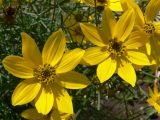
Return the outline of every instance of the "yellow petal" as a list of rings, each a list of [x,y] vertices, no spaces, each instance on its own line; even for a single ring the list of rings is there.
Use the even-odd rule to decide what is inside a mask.
[[[33,69],[35,66],[31,63],[28,61],[24,60],[24,58],[18,56],[14,56],[13,55],[9,56],[6,56],[8,57],[4,58],[2,62],[4,67],[8,72],[17,77],[22,78],[33,78]]]
[[[38,47],[37,46],[34,40],[35,39],[33,39],[27,34],[23,32],[21,33],[22,41],[22,53],[24,58],[29,61],[35,63],[33,64],[38,65],[42,64],[42,59],[41,54]]]
[[[81,22],[80,26],[82,30],[83,33],[87,39],[95,45],[100,46],[105,46],[105,45],[102,39],[101,32],[97,27],[91,24],[86,23],[84,24],[85,23],[82,24]]]
[[[63,55],[62,59],[59,64],[56,70],[56,73],[63,73],[73,70],[80,62],[85,52],[84,50],[77,48],[73,50],[71,50]]]
[[[160,22],[157,22],[153,23],[153,24],[155,28],[155,33],[156,33],[160,34]]]
[[[98,65],[97,70],[97,75],[101,83],[105,82],[107,80],[113,75],[116,70],[117,64],[115,60],[113,60],[110,56],[109,58]]]
[[[134,50],[135,51],[131,50],[128,50],[127,53],[127,57],[129,60],[131,62],[137,65],[151,65],[150,61],[148,57],[145,53],[140,52],[137,50],[138,51]]]
[[[158,12],[160,9],[160,1],[158,0],[150,0],[150,1],[146,7],[145,14],[144,12],[145,18],[145,20],[148,22],[153,22],[153,21],[158,13]]]
[[[118,70],[117,71],[119,76],[133,87],[135,86],[136,80],[136,74],[134,69],[132,65],[130,65],[132,64],[124,60],[121,60],[121,61],[118,66]]]
[[[104,36],[104,38],[107,42],[113,38],[112,36],[114,31],[113,32],[114,28],[114,27],[116,23],[114,16],[111,10],[107,7],[106,6],[103,14],[102,23],[102,34],[103,32],[102,36]]]
[[[41,84],[37,83],[37,81],[33,79],[29,79],[25,80],[18,84],[14,91],[12,95],[12,105],[14,106],[18,105],[22,105],[30,102],[36,97],[41,87]]]
[[[106,59],[110,54],[105,47],[90,47],[92,48],[88,48],[85,53],[83,57],[83,60],[90,65],[94,65],[98,64]]]
[[[72,100],[67,91],[62,87],[55,83],[54,84],[52,88],[53,92],[55,96],[55,101],[53,106],[55,106],[55,108],[63,113],[66,113],[73,114],[73,109]]]
[[[148,98],[150,99],[147,99],[147,102],[156,109],[159,114],[160,112],[160,105],[155,102],[152,98]]]
[[[159,37],[155,35],[151,38],[150,42],[151,46],[151,56],[152,54],[155,59],[158,66],[159,64],[160,66],[160,44]]]
[[[57,64],[62,57],[62,56],[64,52],[66,42],[64,33],[63,32],[60,28],[58,31],[52,33],[49,37],[44,46],[42,53],[43,64],[51,64],[53,66]]]
[[[51,110],[53,106],[54,101],[52,89],[51,89],[50,85],[44,85],[41,87],[41,91],[40,89],[39,93],[35,99],[35,106],[38,112],[39,113],[43,113],[41,114],[47,115]]]
[[[82,74],[79,73],[74,71],[71,71],[66,73],[60,74],[57,76],[57,81],[59,81],[61,86],[62,86],[69,89],[81,89],[87,87],[90,83],[87,77]]]
[[[118,12],[122,11],[122,6],[121,8],[120,0],[110,0],[109,3],[108,7],[113,11],[117,11]]]
[[[28,109],[22,112],[21,115],[23,118],[30,120],[45,120],[43,119],[44,117],[45,116],[37,112],[37,110],[33,108],[29,109]]]
[[[151,55],[151,45],[149,40],[146,44],[146,51],[148,55]]]
[[[154,94],[151,88],[149,87],[148,86],[149,93],[151,97],[154,95]]]
[[[136,17],[135,24],[136,24],[142,27],[143,26],[145,22],[144,21],[144,17],[142,12],[140,8],[136,2],[134,1],[136,0],[121,0],[121,4],[124,11],[126,11],[132,8],[134,9]]]
[[[149,40],[145,33],[143,32],[135,31],[137,32],[132,32],[129,37],[128,40],[124,43],[124,47],[125,45],[127,49],[134,49],[139,48],[143,46],[145,46],[145,45]]]
[[[115,27],[114,32],[114,38],[117,38],[118,41],[123,41],[128,37],[132,30],[135,22],[135,15],[133,9],[131,9],[129,10],[124,13],[123,14],[118,21]]]

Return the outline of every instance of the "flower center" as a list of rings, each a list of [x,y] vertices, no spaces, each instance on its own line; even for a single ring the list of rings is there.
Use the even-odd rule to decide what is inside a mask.
[[[77,13],[75,16],[75,20],[78,22],[81,22],[83,18],[83,15],[81,13]]]
[[[102,4],[107,2],[107,0],[97,0],[97,2],[103,3]]]
[[[41,66],[43,65],[38,66],[37,69],[34,70],[34,76],[38,79],[40,83],[46,83],[47,84],[54,81],[56,75],[55,72],[55,68],[50,66],[50,64],[44,64],[46,65]]]
[[[118,56],[119,57],[123,55],[125,51],[125,46],[122,45],[122,42],[117,42],[116,39],[112,39],[114,40],[110,40],[109,43],[108,51],[112,53],[111,54],[115,55],[113,56]]]
[[[152,34],[155,30],[155,28],[153,24],[151,23],[146,23],[143,28],[146,33],[148,34]]]
[[[82,30],[81,29],[79,25],[78,26],[74,28],[75,35],[79,36],[83,36]]]

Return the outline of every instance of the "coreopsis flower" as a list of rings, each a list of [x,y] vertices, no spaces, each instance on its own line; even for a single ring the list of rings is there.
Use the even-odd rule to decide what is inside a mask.
[[[81,32],[80,24],[78,23],[83,22],[89,22],[93,19],[91,18],[93,17],[85,15],[83,12],[73,12],[73,14],[69,15],[70,16],[65,15],[64,19],[66,27],[67,27],[71,35],[73,40],[72,42],[77,42],[81,44],[81,43],[85,43],[86,41],[84,37],[84,35],[82,31]]]
[[[95,7],[95,5],[97,6],[101,6],[105,7],[105,6],[109,7],[112,11],[122,11],[122,9],[121,5],[120,0],[84,0],[84,4],[85,3],[93,7]],[[95,3],[96,1],[96,4]]]
[[[55,109],[52,109],[50,113],[46,115],[44,115],[40,113],[37,112],[39,111],[35,110],[37,109],[32,108],[28,109],[22,112],[21,115],[23,118],[30,120],[70,120],[68,119],[72,116],[70,114],[66,113],[62,113]]]
[[[158,87],[155,81],[154,84],[153,92],[152,89],[149,87],[150,98],[147,99],[147,102],[156,109],[159,114],[160,112],[160,92],[158,92]]]
[[[136,31],[131,33],[131,32],[133,28],[135,19],[135,15],[133,10],[130,10],[126,12],[122,15],[117,23],[112,13],[109,8],[106,8],[103,15],[102,24],[102,28],[101,30],[94,26],[95,25],[87,24],[81,24],[81,27],[85,37],[95,45],[97,46],[89,48],[88,48],[85,53],[83,58],[84,62],[90,65],[97,65],[98,63],[97,71],[97,75],[101,83],[102,83],[110,78],[115,72],[123,79],[128,83],[130,83],[133,87],[135,86],[136,78],[136,74],[132,64],[141,65],[149,65],[150,63],[149,59],[148,59],[147,55],[142,52],[141,52],[137,49],[142,46],[146,43],[146,39],[144,34],[142,33],[144,32]]]
[[[12,105],[16,106],[17,105],[22,105],[33,101],[38,112],[45,115],[49,113],[53,106],[60,111],[67,113],[73,114],[73,110],[71,98],[65,88],[73,89],[77,89],[86,87],[89,83],[88,79],[83,75],[72,70],[78,65],[85,51],[81,49],[77,48],[68,52],[64,53],[66,41],[63,31],[61,29],[52,34],[48,39],[45,44],[41,56],[41,54],[35,42],[29,35],[25,33],[21,33],[22,39],[22,53],[23,57],[11,55],[6,57],[2,62],[4,67],[8,72],[17,77],[25,79],[24,81],[20,82],[13,92],[12,97]]]
[[[160,44],[159,40],[160,36],[160,22],[158,22],[154,21],[155,18],[157,14],[160,9],[160,1],[158,0],[150,0],[147,6],[145,11],[143,15],[143,13],[139,7],[135,2],[136,1],[130,0],[121,0],[122,6],[124,10],[129,10],[127,9],[133,8],[135,10],[136,16],[136,20],[135,24],[136,29],[138,29],[142,31],[148,36],[150,40],[147,42],[146,46],[148,55],[151,55],[153,57],[157,64],[158,66],[160,63]]]

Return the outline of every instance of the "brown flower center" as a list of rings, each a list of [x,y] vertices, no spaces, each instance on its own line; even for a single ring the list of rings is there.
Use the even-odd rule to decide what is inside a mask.
[[[117,40],[115,39],[111,40],[110,39],[109,44],[108,51],[112,53],[111,54],[115,55],[113,56],[118,56],[119,57],[123,55],[125,51],[125,46],[123,46],[122,42],[117,42]]]
[[[55,68],[49,65],[50,64],[44,64],[46,65],[41,66],[43,65],[38,66],[34,71],[34,76],[38,79],[40,83],[46,83],[47,84],[54,81],[56,75],[55,72]]]
[[[146,23],[143,28],[146,33],[148,34],[152,34],[155,30],[155,28],[153,24],[151,23]]]
[[[83,14],[79,13],[78,12],[75,16],[76,23],[77,22],[81,22],[83,18]]]

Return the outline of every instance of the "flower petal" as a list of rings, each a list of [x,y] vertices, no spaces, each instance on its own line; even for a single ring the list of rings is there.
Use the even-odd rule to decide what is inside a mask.
[[[73,114],[73,109],[72,100],[67,91],[62,87],[55,83],[54,82],[52,89],[55,96],[55,101],[53,106],[55,106],[55,108],[63,113],[66,113]]]
[[[103,14],[102,23],[102,34],[103,32],[102,36],[104,36],[104,38],[107,42],[112,39],[112,37],[114,30],[113,32],[116,22],[114,16],[111,10],[107,7],[106,6]]]
[[[73,70],[80,62],[85,52],[85,51],[79,48],[76,48],[76,49],[68,51],[68,52],[63,55],[62,59],[59,64],[56,70],[56,73],[63,73]]]
[[[51,89],[50,85],[44,85],[41,87],[41,91],[40,89],[39,93],[35,99],[35,106],[38,112],[39,113],[43,113],[41,114],[47,115],[51,110],[53,106],[54,101],[52,89]]]
[[[39,91],[41,87],[41,84],[37,83],[37,81],[33,79],[28,79],[26,80],[25,80],[18,84],[14,91],[12,95],[12,105],[14,106],[18,105],[22,105],[30,102],[37,96]]]
[[[113,75],[116,70],[117,64],[115,60],[113,60],[110,56],[109,58],[98,65],[97,70],[97,75],[101,83],[105,82],[107,80]]]
[[[64,33],[63,32],[60,28],[59,30],[51,34],[45,44],[43,49],[42,54],[43,64],[52,64],[50,65],[55,66],[59,61],[61,59],[64,52],[66,42]]]
[[[150,1],[146,7],[145,14],[144,12],[145,18],[145,20],[148,22],[153,22],[153,21],[158,13],[158,12],[160,9],[160,1],[158,0],[150,0]]]
[[[150,99],[147,99],[147,102],[156,109],[159,114],[160,112],[160,105],[155,102],[152,98],[148,98]]]
[[[130,60],[129,61],[137,65],[151,65],[151,63],[148,57],[145,53],[140,52],[137,50],[132,51],[134,50],[128,50],[127,53],[128,57],[126,57]]]
[[[126,11],[132,8],[134,9],[136,17],[135,24],[137,24],[142,27],[143,27],[144,23],[145,25],[144,18],[143,14],[140,8],[137,3],[133,0],[121,0],[121,4],[124,11]]]
[[[120,0],[110,0],[110,2],[108,6],[112,11],[117,11],[118,12],[122,11],[122,6],[121,8]]]
[[[137,32],[132,32],[129,37],[128,39],[124,44],[125,47],[126,45],[126,49],[136,49],[140,47],[145,46],[145,45],[149,40],[149,39],[144,32],[143,32],[135,31]]]
[[[132,65],[130,65],[132,64],[127,61],[123,60],[120,60],[122,61],[118,64],[118,68],[117,72],[120,77],[128,83],[131,84],[132,88],[133,87],[135,86],[136,78],[136,74],[134,69]]]
[[[38,65],[42,64],[42,59],[41,54],[38,47],[37,46],[34,40],[35,39],[33,39],[27,34],[23,32],[21,33],[22,41],[22,53],[24,58],[29,61],[35,63],[33,64]]]
[[[21,115],[23,118],[30,120],[44,120],[44,115],[41,114],[37,112],[37,110],[33,108],[29,109],[28,109],[22,112]]]
[[[60,74],[57,76],[57,81],[60,82],[60,85],[66,88],[71,89],[81,89],[87,87],[90,83],[87,77],[82,74],[79,73],[74,71],[71,71],[66,73]]]
[[[114,38],[117,38],[118,41],[123,41],[128,37],[132,30],[135,22],[135,15],[133,9],[131,9],[129,10],[124,13],[123,14],[118,21],[115,27],[114,32]]]
[[[160,65],[160,55],[159,57],[160,53],[160,49],[159,51],[160,47],[160,44],[159,37],[155,35],[153,36],[152,36],[150,41],[151,47],[151,55],[155,58],[157,66],[158,65]]]
[[[33,69],[35,66],[31,63],[30,62],[25,60],[24,58],[18,56],[14,56],[13,55],[9,56],[6,56],[8,57],[4,58],[2,62],[4,67],[8,72],[17,77],[22,78],[33,78]]]
[[[80,26],[83,33],[87,39],[95,45],[100,46],[105,46],[105,45],[101,37],[101,31],[95,26],[91,24],[85,23],[86,24],[82,23],[84,24],[80,23]]]
[[[105,47],[90,47],[92,48],[88,48],[85,53],[83,57],[83,60],[90,65],[94,65],[98,64],[106,59],[110,54]]]

